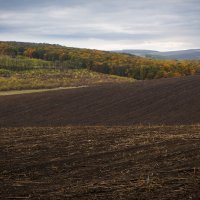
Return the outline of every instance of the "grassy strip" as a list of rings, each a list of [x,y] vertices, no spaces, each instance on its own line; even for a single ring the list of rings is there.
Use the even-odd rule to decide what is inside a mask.
[[[0,91],[23,90],[47,89],[53,88],[66,87],[74,87],[86,85],[92,85],[100,83],[121,82],[133,82],[134,80],[135,79],[122,77],[111,75],[107,75],[99,73],[84,69],[78,69],[62,71],[58,70],[46,69],[33,69],[35,70],[19,71],[20,72],[7,71],[10,73],[2,75],[0,73]]]
[[[0,91],[0,96],[7,96],[14,95],[25,94],[34,93],[45,92],[50,91],[61,90],[72,89],[79,88],[88,87],[86,86],[80,86],[76,87],[62,87],[50,89],[42,89],[26,90],[20,90],[4,91]]]

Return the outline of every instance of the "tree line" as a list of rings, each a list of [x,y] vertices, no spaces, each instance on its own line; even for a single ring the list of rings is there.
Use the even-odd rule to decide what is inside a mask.
[[[159,60],[148,58],[144,58],[127,54],[116,53],[96,50],[83,49],[66,47],[60,45],[40,44],[30,43],[8,42],[0,42],[0,55],[4,56],[4,61],[0,60],[0,65],[11,66],[14,68],[19,69],[20,66],[28,69],[28,67],[40,67],[44,68],[46,67],[55,68],[63,70],[71,68],[84,68],[95,71],[107,74],[114,74],[114,75],[130,77],[141,80],[147,79],[162,78],[183,76],[196,74],[195,73],[200,70],[200,62],[198,61],[185,60],[181,61],[173,60]],[[11,58],[5,58],[5,56],[9,56]]]

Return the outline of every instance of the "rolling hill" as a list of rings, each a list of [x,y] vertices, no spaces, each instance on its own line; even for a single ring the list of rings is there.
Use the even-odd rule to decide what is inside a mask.
[[[191,124],[200,123],[200,89],[199,85],[200,79],[200,75],[177,78],[165,79],[146,81],[139,81],[135,83],[123,83],[103,84],[96,86],[67,90],[46,92],[42,93],[28,94],[8,96],[0,96],[0,127],[31,126],[55,126],[78,125],[122,125],[145,124],[164,124],[168,125],[187,124]]]
[[[200,70],[200,61],[186,60],[181,61],[160,59],[147,58],[131,55],[130,52],[126,54],[121,53],[86,49],[75,48],[52,44],[34,43],[12,42],[0,42],[0,82],[1,80],[1,75],[15,79],[16,72],[24,77],[24,73],[43,70],[47,70],[61,71],[60,74],[64,71],[71,69],[85,69],[106,74],[121,76],[127,77],[140,80],[148,79],[167,78],[191,75],[193,75]],[[147,54],[150,51],[139,51],[140,55],[143,53]],[[157,52],[151,52],[150,56]],[[34,80],[33,82],[38,82],[38,80]]]
[[[145,57],[147,55],[159,53],[159,51],[148,50],[144,50],[140,49],[142,50],[138,49],[139,50],[135,49],[137,50],[132,49],[134,50],[130,49],[125,49],[123,50],[118,50],[113,52],[115,52],[129,54],[138,56]]]

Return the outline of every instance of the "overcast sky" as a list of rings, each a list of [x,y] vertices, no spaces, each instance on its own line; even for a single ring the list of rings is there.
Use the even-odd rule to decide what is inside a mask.
[[[200,0],[0,0],[0,40],[7,41],[43,42],[60,44],[75,47],[101,49],[109,50],[120,49],[143,49],[162,50],[160,51],[194,48],[200,48]]]

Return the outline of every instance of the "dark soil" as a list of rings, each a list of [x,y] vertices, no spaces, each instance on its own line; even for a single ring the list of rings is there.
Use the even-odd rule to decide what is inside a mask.
[[[76,127],[50,128],[18,128],[0,129],[0,198],[3,199],[110,199],[157,199],[161,200],[166,199],[172,200],[200,199],[200,126],[180,126],[166,127]]]
[[[192,124],[200,123],[200,75],[179,78],[163,79],[147,81],[139,81],[135,83],[106,84],[84,88],[30,94],[7,96],[0,96],[0,127],[7,127],[54,126],[77,125],[122,125],[145,124],[162,124],[169,125]]]
[[[0,96],[0,135],[0,199],[114,199],[177,200],[200,199],[200,126],[191,124],[200,124],[200,75],[179,78],[145,81],[139,81],[135,83],[105,84],[84,88],[29,94],[6,96]],[[141,124],[149,126],[139,126]],[[161,124],[164,126],[154,126]]]

